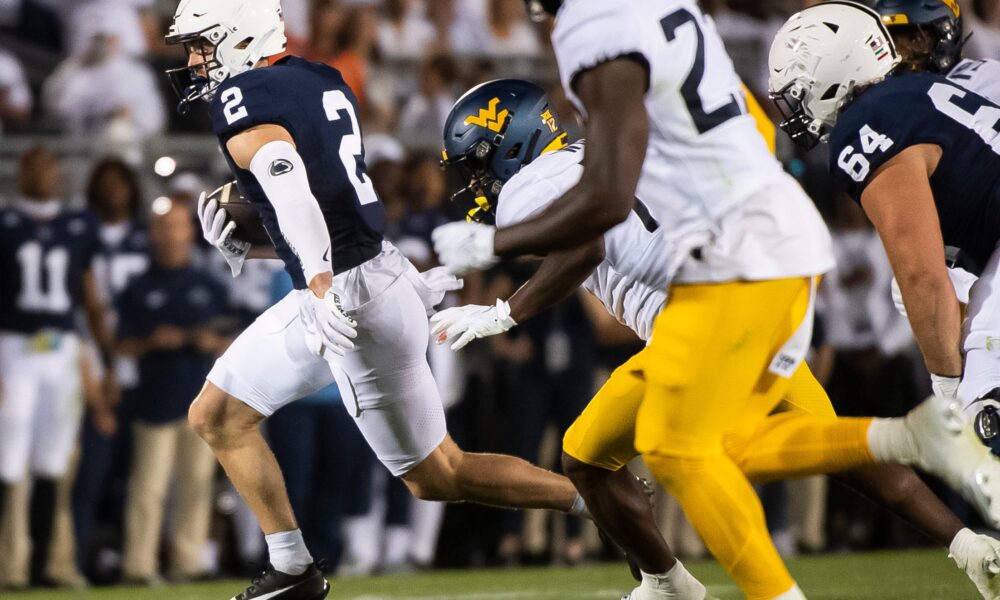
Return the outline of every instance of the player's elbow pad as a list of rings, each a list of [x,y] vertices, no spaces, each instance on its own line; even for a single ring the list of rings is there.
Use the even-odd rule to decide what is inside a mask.
[[[330,256],[330,239],[323,214],[316,199],[311,190],[304,161],[292,145],[284,141],[272,141],[261,147],[251,160],[250,168],[275,210],[279,226],[285,240],[300,259],[307,284],[317,274],[333,271]]]

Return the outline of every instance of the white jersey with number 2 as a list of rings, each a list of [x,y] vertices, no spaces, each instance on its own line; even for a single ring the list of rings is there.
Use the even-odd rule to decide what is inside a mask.
[[[620,58],[629,58],[648,67],[649,80],[644,102],[651,130],[636,195],[653,217],[688,249],[700,247],[697,259],[682,251],[685,261],[676,279],[683,282],[711,282],[773,279],[822,274],[834,266],[830,236],[814,205],[772,155],[747,111],[741,84],[711,19],[703,14],[694,0],[566,0],[557,16],[552,38],[564,89],[585,119],[585,110],[574,89],[578,76],[599,65]]]

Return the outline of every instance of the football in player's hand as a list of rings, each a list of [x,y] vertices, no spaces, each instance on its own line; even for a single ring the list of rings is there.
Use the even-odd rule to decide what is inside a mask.
[[[271,246],[272,242],[263,225],[258,209],[241,195],[235,183],[230,182],[217,189],[208,196],[208,200],[217,200],[221,208],[226,210],[230,219],[236,223],[235,236],[241,240],[247,241],[254,245]]]

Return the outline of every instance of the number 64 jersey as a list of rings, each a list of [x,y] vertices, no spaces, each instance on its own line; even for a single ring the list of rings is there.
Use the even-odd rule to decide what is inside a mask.
[[[336,69],[296,57],[287,57],[268,67],[250,70],[226,80],[220,87],[210,109],[215,134],[243,196],[258,208],[265,228],[297,289],[307,288],[300,261],[283,236],[273,207],[253,174],[235,165],[226,147],[230,139],[254,127],[271,124],[280,126],[289,132],[306,167],[309,184],[323,214],[332,244],[332,262],[335,273],[345,272],[375,257],[381,252],[384,226],[384,210],[366,173],[357,100]]]
[[[986,265],[1000,240],[1000,107],[944,76],[927,73],[910,73],[891,77],[862,93],[842,113],[830,138],[831,170],[835,178],[858,203],[874,173],[896,155],[913,145],[930,144],[939,146],[943,152],[937,167],[930,180],[945,245],[960,248],[979,265]]]
[[[695,0],[565,0],[557,15],[552,40],[564,89],[586,120],[585,108],[573,89],[578,78],[589,70],[614,59],[631,59],[647,68],[649,79],[644,101],[651,131],[636,195],[662,227],[691,248],[700,247],[699,258],[687,260],[677,275],[677,281],[694,283],[740,280],[759,280],[818,275],[834,267],[830,236],[813,204],[773,156],[748,112],[740,81],[710,17],[703,14]]]

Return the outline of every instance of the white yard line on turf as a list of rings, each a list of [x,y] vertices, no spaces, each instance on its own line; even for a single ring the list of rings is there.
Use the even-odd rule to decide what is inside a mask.
[[[349,600],[516,600],[524,598],[540,599],[565,597],[566,591],[548,590],[523,589],[515,592],[479,592],[443,595],[423,596],[369,595],[354,596]],[[613,600],[627,594],[629,590],[611,589],[605,589],[573,594],[574,598],[603,598]],[[736,591],[736,585],[712,585],[706,587],[713,593]]]

